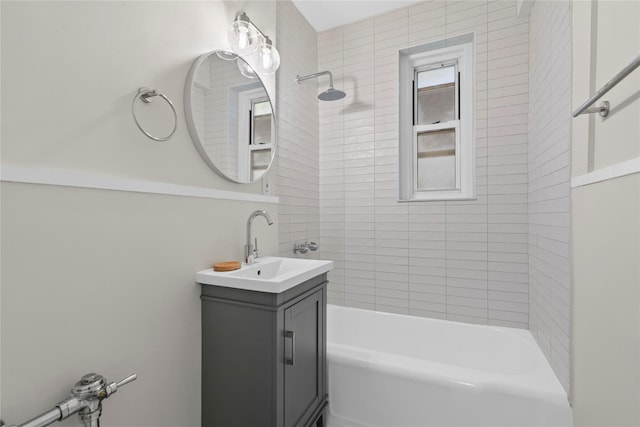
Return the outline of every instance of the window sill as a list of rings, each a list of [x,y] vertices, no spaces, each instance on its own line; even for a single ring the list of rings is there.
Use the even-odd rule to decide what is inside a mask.
[[[468,201],[477,200],[477,196],[475,194],[471,195],[463,194],[453,194],[450,193],[446,194],[441,194],[419,195],[415,195],[410,198],[399,198],[398,202],[402,203],[407,202],[419,202],[442,201]]]

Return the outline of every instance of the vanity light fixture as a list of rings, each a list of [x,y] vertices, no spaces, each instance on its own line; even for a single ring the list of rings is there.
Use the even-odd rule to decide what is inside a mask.
[[[252,23],[246,13],[242,12],[236,19],[229,29],[228,36],[228,40],[232,50],[239,55],[246,57],[257,53],[258,59],[256,65],[257,71],[267,74],[272,74],[277,70],[280,64],[280,56],[269,37],[266,35]]]

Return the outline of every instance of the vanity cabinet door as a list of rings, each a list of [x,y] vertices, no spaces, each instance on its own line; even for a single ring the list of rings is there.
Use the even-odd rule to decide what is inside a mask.
[[[323,291],[320,290],[284,310],[284,413],[285,427],[301,426],[308,422],[313,413],[317,408],[324,396],[325,385],[324,360],[325,355],[324,340],[324,304]]]

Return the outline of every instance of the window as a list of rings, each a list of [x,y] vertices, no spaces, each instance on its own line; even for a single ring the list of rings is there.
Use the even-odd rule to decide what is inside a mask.
[[[251,117],[250,125],[251,131],[251,137],[249,150],[251,154],[250,164],[251,180],[256,180],[266,172],[269,166],[271,159],[271,141],[273,140],[272,129],[272,114],[271,105],[269,99],[267,97],[252,100]]]
[[[234,153],[239,177],[244,180],[253,180],[257,179],[266,172],[272,157],[272,143],[275,139],[275,129],[272,125],[272,110],[270,102],[263,87],[254,84],[244,86],[238,92],[237,100],[238,144],[232,144],[237,148]],[[232,158],[229,163],[233,162]]]
[[[252,105],[251,112],[252,118],[250,122],[251,132],[251,139],[250,144],[253,145],[270,144],[272,140],[271,122],[272,114],[270,101],[266,98],[252,100]]]
[[[449,200],[475,199],[474,75],[473,58],[473,34],[400,51],[399,85],[400,91],[399,144],[400,201]]]

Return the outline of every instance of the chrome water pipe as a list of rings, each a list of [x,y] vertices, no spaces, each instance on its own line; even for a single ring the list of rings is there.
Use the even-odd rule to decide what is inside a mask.
[[[133,374],[118,382],[107,383],[106,379],[100,374],[90,373],[83,376],[72,388],[70,397],[60,402],[53,408],[17,426],[13,425],[8,427],[44,427],[67,418],[73,414],[78,413],[81,424],[85,427],[100,427],[99,419],[102,411],[102,401],[114,393],[121,387],[137,378],[137,374]]]
[[[329,75],[330,83],[329,87],[333,88],[333,77],[331,72],[329,71],[321,71],[323,72],[319,72],[303,76],[298,75],[296,76],[296,80],[300,85],[302,81],[318,77],[324,75]]]

